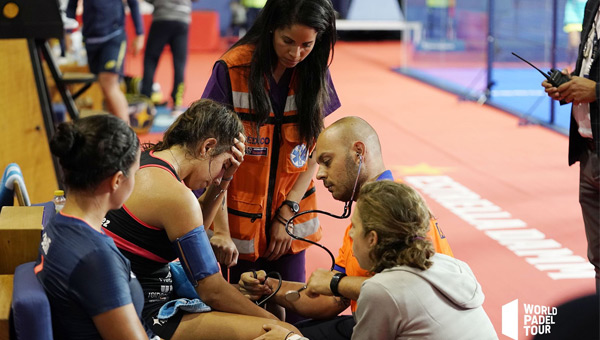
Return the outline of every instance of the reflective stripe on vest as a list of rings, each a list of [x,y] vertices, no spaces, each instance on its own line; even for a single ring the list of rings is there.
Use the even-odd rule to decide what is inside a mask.
[[[304,238],[305,237],[313,234],[317,232],[319,228],[320,224],[318,218],[313,218],[309,220],[299,224],[294,224],[293,229],[293,234],[296,236]]]
[[[244,92],[232,91],[232,100],[234,108],[239,109],[244,109],[249,110],[251,102],[250,101],[250,94]],[[289,112],[297,110],[297,106],[295,96],[294,94],[287,96],[284,111]]]
[[[233,106],[236,108],[250,109],[250,97],[249,93],[232,91],[232,98]]]
[[[255,251],[254,244],[254,240],[244,240],[233,238],[232,239],[232,240],[236,246],[237,249],[240,254],[253,254]]]
[[[231,238],[234,243],[237,249],[240,254],[250,254],[254,253],[255,250],[254,245],[254,240],[243,240],[235,238]],[[207,229],[206,232],[209,239],[214,235],[214,231],[211,229]]]
[[[293,231],[293,235],[304,238],[311,235],[315,234],[319,229],[320,223],[318,218],[313,218],[309,220],[299,224],[294,224]],[[236,246],[237,249],[240,254],[254,254],[255,250],[254,243],[255,243],[253,239],[249,240],[244,240],[236,238],[232,238],[232,240]],[[215,233],[209,229],[206,231],[209,238],[211,238]]]

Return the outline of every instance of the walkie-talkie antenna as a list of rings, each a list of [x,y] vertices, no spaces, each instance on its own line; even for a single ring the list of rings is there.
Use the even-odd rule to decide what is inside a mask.
[[[551,77],[547,74],[542,71],[531,63],[518,55],[516,53],[512,52],[511,52],[513,55],[525,62],[531,66],[539,72],[549,81],[551,81]]]

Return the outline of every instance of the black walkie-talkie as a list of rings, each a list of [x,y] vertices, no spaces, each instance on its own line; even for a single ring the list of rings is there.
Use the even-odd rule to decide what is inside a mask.
[[[554,87],[558,87],[562,84],[567,82],[571,79],[569,77],[558,70],[553,68],[549,71],[545,73],[528,61],[513,52],[510,52],[515,56],[525,62],[531,66],[544,76]],[[561,99],[560,104],[564,105],[568,103]]]

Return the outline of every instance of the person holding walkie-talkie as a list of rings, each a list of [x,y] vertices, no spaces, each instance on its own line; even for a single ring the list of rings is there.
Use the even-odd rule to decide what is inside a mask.
[[[542,85],[550,98],[557,100],[563,100],[572,105],[569,139],[569,166],[580,161],[580,181],[579,200],[582,210],[588,244],[588,259],[595,266],[596,291],[600,294],[600,168],[599,164],[600,148],[600,107],[598,101],[600,97],[600,64],[598,60],[598,49],[600,33],[600,0],[588,0],[585,8],[580,46],[575,71],[569,76],[570,80],[556,87],[547,80],[543,81]],[[563,74],[568,74],[568,70],[563,70]]]

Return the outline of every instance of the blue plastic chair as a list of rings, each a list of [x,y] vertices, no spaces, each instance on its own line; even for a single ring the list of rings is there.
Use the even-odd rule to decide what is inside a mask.
[[[14,199],[15,195],[20,206],[30,206],[31,204],[24,180],[22,172],[18,164],[14,163],[10,163],[5,168],[0,186],[0,206],[10,206],[14,205]]]
[[[18,266],[15,270],[13,293],[11,308],[11,339],[22,340],[53,340],[53,334],[50,304],[46,294],[43,288],[39,282],[34,272],[34,268],[35,262],[28,262]]]

